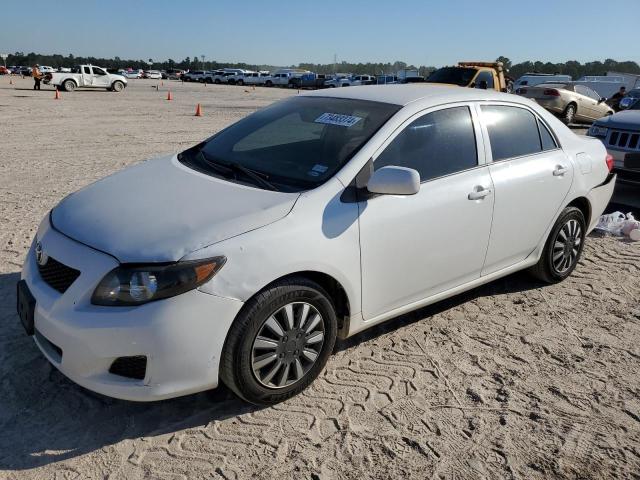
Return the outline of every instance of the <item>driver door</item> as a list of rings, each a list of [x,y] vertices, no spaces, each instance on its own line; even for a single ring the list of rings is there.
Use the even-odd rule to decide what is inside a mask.
[[[100,87],[109,87],[109,77],[106,71],[101,68],[97,67],[92,67],[93,73],[93,86]]]
[[[361,248],[362,292],[363,316],[368,320],[479,278],[486,254],[491,227],[494,198],[492,181],[487,167],[484,163],[483,149],[475,111],[465,104],[456,104],[416,115],[407,121],[396,136],[386,142],[373,160],[374,170],[391,165],[412,168],[420,172],[421,186],[417,194],[408,196],[388,195],[369,196],[359,202],[359,217]]]

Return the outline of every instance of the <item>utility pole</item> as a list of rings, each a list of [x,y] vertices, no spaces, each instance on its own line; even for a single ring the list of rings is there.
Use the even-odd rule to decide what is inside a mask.
[[[337,56],[334,52],[333,73],[336,74],[337,72],[337,66],[336,68],[337,60]]]
[[[205,55],[201,55],[200,58],[201,56],[202,64],[202,70],[205,70],[205,64],[204,66],[205,60]]]

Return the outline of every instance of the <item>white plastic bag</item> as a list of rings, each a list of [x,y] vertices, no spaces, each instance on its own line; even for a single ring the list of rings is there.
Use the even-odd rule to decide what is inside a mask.
[[[622,212],[616,211],[616,212],[609,214],[601,216],[598,223],[595,228],[601,231],[607,232],[613,235],[623,235],[621,233],[626,217]]]

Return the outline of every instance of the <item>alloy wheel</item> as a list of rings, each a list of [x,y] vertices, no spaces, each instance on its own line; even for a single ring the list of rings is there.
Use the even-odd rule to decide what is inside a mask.
[[[566,272],[573,266],[577,259],[583,239],[582,234],[582,229],[578,221],[574,219],[569,219],[558,232],[554,241],[552,255],[552,264],[557,273],[562,274]]]
[[[325,326],[323,317],[313,305],[305,302],[294,302],[283,306],[265,320],[259,330],[253,342],[251,354],[251,364],[253,373],[256,379],[262,386],[272,389],[283,388],[294,384],[303,379],[316,362],[322,350],[324,340]]]

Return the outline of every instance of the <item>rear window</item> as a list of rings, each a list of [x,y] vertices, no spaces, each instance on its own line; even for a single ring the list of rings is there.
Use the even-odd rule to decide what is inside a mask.
[[[538,153],[542,151],[541,141],[536,118],[531,112],[523,108],[498,105],[483,105],[481,108],[483,120],[487,127],[491,146],[493,161],[498,161]]]
[[[299,191],[315,188],[333,176],[371,137],[387,120],[402,107],[396,105],[369,101],[318,97],[293,97],[256,112],[217,134],[202,144],[186,151],[179,158],[190,167],[215,175],[215,171],[197,158],[199,147],[209,160],[227,164],[236,163],[260,173],[282,190]]]

